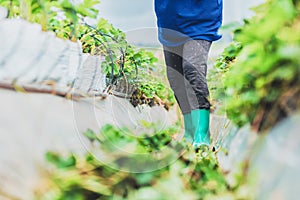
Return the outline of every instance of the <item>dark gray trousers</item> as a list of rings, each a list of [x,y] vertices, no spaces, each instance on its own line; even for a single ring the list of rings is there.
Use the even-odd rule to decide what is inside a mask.
[[[208,98],[209,94],[206,77],[207,71],[207,63],[208,55],[211,44],[211,42],[203,40],[192,40],[187,42],[183,45],[174,47],[170,47],[164,46],[164,52],[165,60],[167,68],[167,76],[171,87],[174,92],[176,99],[183,114],[191,112],[191,110],[200,109],[210,109],[210,104]]]

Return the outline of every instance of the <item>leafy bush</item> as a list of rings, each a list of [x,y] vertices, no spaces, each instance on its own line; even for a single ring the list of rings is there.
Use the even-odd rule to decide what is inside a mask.
[[[253,128],[258,131],[263,131],[269,128],[294,111],[299,108],[300,59],[300,2],[296,0],[270,0],[265,3],[255,8],[256,15],[252,18],[245,21],[245,25],[239,29],[235,31],[234,44],[227,48],[217,63],[215,71],[217,74],[212,76],[223,78],[221,83],[217,84],[213,88],[224,88],[226,112],[228,117],[238,126],[242,126],[247,123],[251,123]],[[219,89],[218,95],[222,96],[222,90]]]
[[[89,130],[85,134],[97,149],[101,149],[101,155],[117,162],[121,160],[124,162],[130,156],[115,152],[117,148],[132,152],[130,155],[145,153],[148,152],[146,160],[135,160],[134,165],[142,165],[154,156],[153,152],[159,152],[165,149],[173,150],[177,148],[184,150],[181,154],[177,155],[177,160],[166,166],[142,173],[132,173],[121,170],[112,165],[107,165],[103,162],[99,161],[96,156],[88,153],[85,157],[72,155],[68,156],[63,156],[53,152],[47,153],[46,157],[55,167],[51,174],[52,182],[45,191],[40,191],[39,199],[47,200],[66,199],[78,200],[89,199],[154,199],[152,200],[179,199],[252,199],[253,194],[247,189],[245,189],[245,176],[239,175],[235,183],[229,184],[218,165],[217,159],[215,154],[209,151],[204,150],[199,153],[207,153],[203,156],[196,156],[193,149],[188,145],[182,142],[174,142],[171,138],[172,134],[177,133],[177,128],[174,127],[156,132],[151,136],[147,135],[133,136],[126,129],[117,129],[112,126],[108,125],[101,130],[101,134],[96,134]]]
[[[29,21],[41,24],[44,31],[51,30],[59,37],[73,41],[80,40],[84,53],[88,53],[94,55],[101,55],[106,58],[102,64],[102,71],[107,75],[107,86],[106,91],[111,91],[120,87],[128,87],[128,83],[136,93],[141,93],[141,95],[132,97],[132,98],[139,98],[146,95],[147,101],[152,102],[150,105],[161,104],[172,106],[175,101],[172,93],[162,80],[157,78],[153,78],[151,73],[157,68],[157,63],[158,59],[151,52],[140,49],[128,44],[125,34],[120,30],[115,28],[104,19],[100,19],[97,23],[95,27],[88,25],[85,21],[86,17],[96,19],[99,11],[93,7],[101,2],[98,0],[85,0],[75,4],[67,0],[53,0],[49,1],[43,0],[1,0],[0,5],[8,8],[9,12],[8,17],[20,17]],[[133,91],[125,90],[123,95],[126,96],[128,91],[130,96]],[[136,105],[142,102],[136,99]],[[158,97],[160,102],[154,100]]]

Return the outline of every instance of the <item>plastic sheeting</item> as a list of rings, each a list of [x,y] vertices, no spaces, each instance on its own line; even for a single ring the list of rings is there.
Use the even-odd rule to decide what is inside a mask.
[[[256,180],[257,186],[257,199],[262,200],[271,200],[276,199],[281,200],[294,200],[299,199],[300,191],[299,193],[300,177],[300,136],[299,131],[300,117],[300,113],[291,117],[282,122],[271,130],[270,133],[263,138],[254,147],[255,151],[250,162],[251,164],[249,174],[258,179]]]
[[[292,200],[299,199],[300,169],[300,157],[298,156],[300,152],[300,134],[299,136],[300,113],[299,113],[286,119],[276,126],[265,135],[257,135],[256,133],[252,133],[249,126],[238,129],[229,123],[228,126],[222,128],[218,137],[217,142],[225,151],[221,150],[218,154],[220,164],[223,170],[229,172],[228,179],[233,180],[235,173],[240,171],[242,166],[241,164],[246,161],[249,165],[248,177],[249,185],[255,194],[255,199],[262,200],[271,200],[276,199],[281,200]],[[214,122],[219,124],[218,120]]]
[[[80,91],[81,93],[88,94],[91,92],[103,92],[105,85],[105,75],[101,73],[101,64],[104,58],[100,56],[92,56],[88,54],[83,54],[80,42],[73,42],[57,38],[53,32],[43,32],[40,25],[30,23],[24,20],[18,19],[4,19],[0,21],[0,82],[15,84],[22,86],[32,85],[41,88],[46,86],[45,82],[53,81],[57,91],[66,91],[73,89]]]
[[[19,199],[34,199],[33,195],[34,190],[41,182],[49,165],[45,160],[45,153],[49,151],[57,151],[63,153],[73,152],[80,155],[92,150],[89,142],[81,134],[91,128],[96,134],[105,124],[112,124],[118,127],[127,127],[135,134],[139,134],[145,132],[146,130],[143,124],[145,122],[158,124],[158,129],[170,126],[176,121],[176,113],[172,112],[167,112],[164,108],[159,106],[151,108],[147,107],[136,109],[125,99],[109,96],[104,100],[95,98],[83,99],[79,101],[73,101],[49,94],[34,94],[18,93],[13,91],[0,89],[1,102],[0,107],[0,144],[1,148],[0,159],[0,200],[3,192]]]

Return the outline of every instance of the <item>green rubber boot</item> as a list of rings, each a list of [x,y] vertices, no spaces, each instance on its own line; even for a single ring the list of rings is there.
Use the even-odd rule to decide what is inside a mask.
[[[191,111],[192,121],[195,128],[193,146],[195,147],[193,148],[198,148],[203,145],[209,146],[210,144],[209,122],[210,120],[210,111],[206,109],[196,109],[198,110],[193,110]]]
[[[185,130],[184,137],[187,142],[193,143],[194,135],[194,126],[193,126],[191,113],[186,113],[188,114],[183,114],[184,120],[184,126]]]

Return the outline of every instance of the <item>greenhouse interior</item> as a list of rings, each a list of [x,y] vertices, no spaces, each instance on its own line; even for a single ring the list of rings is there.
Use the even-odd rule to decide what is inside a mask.
[[[250,2],[235,0],[197,1],[157,0],[151,1],[129,0],[0,0],[0,142],[1,146],[0,161],[0,200],[212,200],[298,200],[300,180],[300,38],[300,0],[254,0]],[[184,111],[185,102],[179,92],[184,90],[190,111]],[[177,65],[174,57],[179,57],[181,69],[175,69]],[[168,49],[175,49],[171,57]],[[193,35],[189,31],[196,31],[199,35]],[[209,93],[203,92],[203,84]],[[207,101],[208,108],[201,107]]]

